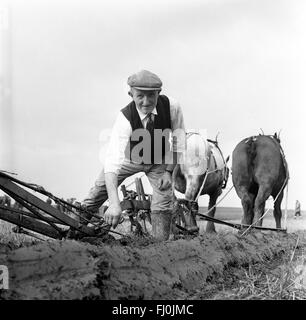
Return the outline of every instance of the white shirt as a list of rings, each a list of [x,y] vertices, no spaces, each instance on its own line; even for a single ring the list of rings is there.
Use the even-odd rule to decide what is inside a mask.
[[[132,128],[130,123],[128,119],[124,116],[122,112],[119,112],[114,124],[111,134],[106,154],[104,166],[104,173],[112,172],[117,174],[125,158],[125,149],[127,145],[132,134]],[[185,132],[184,120],[181,108],[178,102],[169,97],[168,97],[170,105],[170,110],[171,130],[181,129]],[[177,152],[183,152],[185,149],[185,133],[177,137],[176,135],[177,139],[172,140],[172,151]],[[147,115],[139,111],[137,107],[136,108],[138,113],[144,127],[145,129],[148,119]],[[155,116],[158,113],[155,107],[152,112]]]

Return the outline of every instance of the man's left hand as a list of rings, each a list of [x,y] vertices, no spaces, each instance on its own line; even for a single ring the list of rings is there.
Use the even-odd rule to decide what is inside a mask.
[[[166,190],[170,188],[172,184],[172,174],[170,172],[166,171],[165,171],[163,175],[159,180],[159,189],[162,190]]]

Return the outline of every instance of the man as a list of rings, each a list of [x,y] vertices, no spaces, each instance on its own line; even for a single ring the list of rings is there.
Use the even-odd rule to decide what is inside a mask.
[[[294,218],[298,217],[296,216],[301,216],[301,206],[299,200],[296,200],[295,210],[295,214]]]
[[[151,208],[152,232],[154,237],[161,240],[166,240],[169,236],[174,197],[174,192],[172,186],[172,172],[179,158],[185,147],[185,131],[183,115],[179,104],[172,99],[160,94],[162,87],[162,80],[155,74],[145,69],[130,76],[127,82],[130,88],[129,94],[133,101],[120,111],[115,121],[112,131],[104,165],[100,174],[89,194],[82,204],[88,211],[96,212],[105,201],[109,198],[109,205],[104,217],[106,222],[114,228],[117,226],[122,212],[118,192],[118,185],[122,183],[124,179],[140,171],[145,173],[153,189]],[[167,133],[172,135],[172,146],[170,146]],[[161,140],[161,132],[165,138]]]

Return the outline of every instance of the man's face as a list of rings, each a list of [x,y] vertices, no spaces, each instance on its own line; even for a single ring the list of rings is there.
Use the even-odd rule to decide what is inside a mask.
[[[147,114],[153,111],[154,108],[156,107],[159,94],[159,91],[151,91],[141,90],[133,88],[131,88],[130,94],[133,99],[135,103],[137,108],[144,114]]]

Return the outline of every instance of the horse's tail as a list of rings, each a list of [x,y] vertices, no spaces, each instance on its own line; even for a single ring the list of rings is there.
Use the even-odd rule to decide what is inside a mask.
[[[247,147],[248,160],[248,167],[250,172],[254,172],[255,161],[256,153],[256,138],[252,137],[253,138],[248,139],[247,143],[246,141],[248,148]]]

